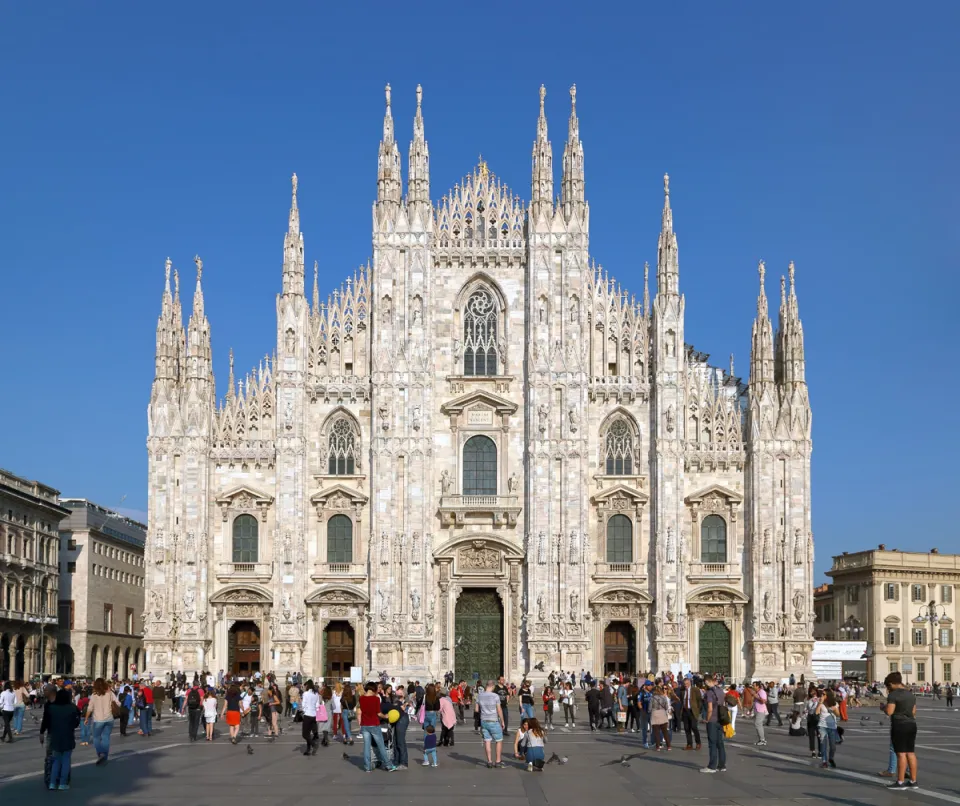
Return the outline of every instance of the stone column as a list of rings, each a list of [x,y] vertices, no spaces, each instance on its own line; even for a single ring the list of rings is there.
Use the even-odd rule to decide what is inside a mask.
[[[731,635],[731,672],[734,681],[742,680],[746,673],[744,653],[743,618],[743,609],[741,605],[735,605],[733,608],[733,615]]]

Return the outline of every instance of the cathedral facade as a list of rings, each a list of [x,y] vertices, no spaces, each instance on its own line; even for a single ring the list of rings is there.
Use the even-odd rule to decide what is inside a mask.
[[[575,87],[557,198],[542,87],[533,156],[531,200],[523,203],[482,162],[439,202],[433,201],[419,86],[405,193],[388,88],[373,218],[373,259],[321,303],[315,262],[312,299],[307,294],[296,177],[284,246],[275,353],[237,382],[231,357],[227,395],[216,400],[199,259],[196,290],[185,331],[176,274],[171,292],[169,260],[157,335],[156,372],[149,407],[149,518],[145,639],[148,670],[302,671],[310,676],[345,677],[352,667],[425,678],[453,669],[463,678],[547,673],[552,669],[635,671],[681,668],[774,678],[811,671],[813,560],[810,487],[811,419],[793,266],[782,283],[777,338],[768,314],[762,262],[748,385],[684,342],[684,307],[668,176],[658,245],[655,296],[633,297],[592,262]]]

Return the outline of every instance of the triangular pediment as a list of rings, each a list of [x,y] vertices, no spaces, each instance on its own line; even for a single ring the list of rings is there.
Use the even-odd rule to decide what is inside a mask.
[[[321,504],[334,508],[347,508],[356,504],[363,505],[368,501],[368,497],[362,493],[343,484],[338,483],[322,489],[311,496],[310,501],[313,505]]]
[[[483,405],[493,409],[499,414],[514,414],[518,408],[517,404],[500,396],[485,390],[475,390],[460,396],[442,406],[441,411],[447,415],[460,414],[467,408],[473,405]]]
[[[633,504],[641,504],[645,503],[649,500],[649,496],[642,491],[623,483],[617,483],[610,487],[600,491],[594,495],[591,499],[593,503],[598,503],[615,500],[619,498],[626,498]]]
[[[742,495],[731,489],[718,484],[713,484],[685,498],[686,504],[700,503],[709,498],[714,498],[719,497],[725,499],[730,503],[740,503],[743,499]]]
[[[274,501],[274,497],[247,485],[241,485],[221,494],[215,501],[219,504],[234,505],[240,503],[247,503],[258,506],[269,505]]]
[[[714,585],[708,585],[689,592],[687,604],[717,604],[721,605],[734,604],[747,604],[750,600],[741,592],[731,587]]]

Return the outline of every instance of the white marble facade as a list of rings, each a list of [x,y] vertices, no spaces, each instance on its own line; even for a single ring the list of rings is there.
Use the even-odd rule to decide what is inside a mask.
[[[810,513],[810,410],[804,378],[803,341],[791,264],[788,287],[783,281],[776,341],[761,280],[748,386],[685,343],[683,297],[667,176],[654,295],[637,300],[592,262],[588,246],[589,218],[574,88],[557,201],[542,87],[533,158],[531,202],[521,202],[483,162],[437,203],[431,199],[420,87],[404,197],[388,89],[373,217],[373,258],[321,304],[315,263],[312,302],[305,294],[305,255],[294,179],[277,314],[276,352],[238,383],[231,372],[226,396],[217,404],[200,276],[185,333],[176,274],[171,292],[169,260],[157,337],[156,374],[149,409],[149,514],[146,637],[149,670],[231,668],[244,651],[263,669],[324,674],[349,632],[356,666],[424,677],[458,667],[458,603],[466,592],[495,591],[502,608],[498,665],[513,679],[536,667],[600,670],[610,663],[636,671],[706,663],[738,676],[811,670],[813,554]]]

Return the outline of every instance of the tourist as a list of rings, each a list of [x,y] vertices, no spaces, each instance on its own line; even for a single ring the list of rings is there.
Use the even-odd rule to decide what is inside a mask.
[[[946,706],[949,708],[953,707],[953,703],[956,689],[956,685],[948,682],[945,687],[945,696]]]
[[[773,681],[770,681],[767,687],[767,698],[769,711],[765,723],[768,727],[771,723],[773,718],[776,717],[779,726],[782,726],[782,719],[779,713],[779,685]]]
[[[505,679],[501,674],[494,689],[500,700],[502,724],[505,731],[509,722],[509,699],[511,695],[510,689],[505,685]],[[482,684],[478,679],[478,697],[482,692]],[[530,715],[532,716],[532,710]]]
[[[283,709],[283,702],[278,684],[272,683],[268,691],[264,694],[270,698],[270,725],[273,736],[279,736],[282,732],[282,728],[279,723],[281,714]]]
[[[358,707],[360,714],[360,724],[364,747],[364,772],[373,772],[372,753],[372,745],[376,748],[378,759],[387,772],[392,772],[396,769],[390,762],[387,756],[380,724],[388,718],[381,711],[381,701],[377,693],[377,684],[373,682],[368,682],[365,687],[365,693],[359,698]]]
[[[811,683],[808,690],[806,699],[804,702],[804,709],[807,719],[807,726],[808,741],[810,756],[814,758],[820,756],[819,723],[819,719],[817,713],[820,703],[820,699],[816,687]]]
[[[755,713],[754,722],[757,735],[757,739],[756,746],[766,746],[765,729],[765,719],[768,715],[768,694],[762,681],[755,681],[753,685],[753,704]]]
[[[464,691],[465,681],[460,680],[458,684],[450,687],[449,694],[450,700],[456,709],[458,722],[464,724]]]
[[[13,730],[15,735],[21,735],[23,728],[23,723],[26,707],[29,700],[29,694],[24,682],[18,680],[14,684],[13,688],[16,699],[13,721]]]
[[[553,719],[554,715],[554,710],[557,704],[557,698],[553,688],[554,687],[546,686],[542,694],[544,720],[543,724],[544,728],[550,730],[554,729]]]
[[[304,755],[315,755],[317,748],[315,743],[318,739],[317,722],[317,714],[320,703],[320,696],[316,691],[312,680],[307,680],[301,699],[302,713],[302,736],[305,741]]]
[[[354,741],[352,737],[351,724],[357,704],[357,699],[353,687],[349,684],[345,684],[341,698],[342,713],[341,726],[345,743],[349,745],[353,745]]]
[[[203,711],[207,741],[213,741],[214,737],[214,728],[217,718],[217,708],[218,702],[216,693],[214,687],[209,687],[203,702]]]
[[[13,734],[11,730],[11,725],[14,717],[17,704],[17,699],[12,682],[8,681],[0,694],[0,717],[3,721],[3,733],[0,742],[5,741],[9,743],[13,743]]]
[[[902,677],[899,672],[891,672],[883,682],[888,691],[887,703],[881,709],[891,720],[891,743],[897,758],[896,780],[887,786],[892,789],[918,788],[918,772],[915,742],[917,733],[916,712],[916,697],[903,686]],[[906,774],[909,767],[910,778],[906,779]]]
[[[139,711],[140,725],[138,735],[143,736],[150,736],[152,733],[152,723],[154,696],[153,691],[150,685],[146,683],[140,686],[136,704]]]
[[[740,703],[740,697],[735,684],[731,684],[728,688],[725,697],[725,703],[729,709],[731,720],[731,726],[734,732]]]
[[[693,684],[692,678],[688,677],[684,679],[684,686],[682,694],[681,719],[686,736],[686,745],[683,750],[689,751],[694,749],[693,738],[696,742],[695,749],[701,750],[701,739],[698,725],[703,704],[702,695],[699,688]]]
[[[337,680],[332,688],[331,708],[332,712],[331,716],[332,734],[335,741],[340,741],[341,725],[343,707],[342,703],[343,687],[343,683]]]
[[[597,690],[596,681],[591,680],[585,698],[588,710],[588,719],[591,732],[595,731],[599,728],[601,719],[601,693]]]
[[[516,758],[524,758],[525,754],[528,728],[530,720],[526,718],[523,718],[516,732],[514,742],[514,754]]]
[[[389,723],[390,712],[395,710],[398,714],[398,719],[391,725],[390,736],[392,746],[393,762],[399,771],[408,769],[409,761],[407,739],[407,733],[410,720],[409,709],[413,708],[413,703],[408,701],[404,686],[398,686],[395,694],[386,707],[382,707],[383,712],[387,714]]]
[[[503,733],[506,728],[506,722],[504,712],[501,705],[502,699],[495,691],[496,684],[491,679],[487,684],[484,692],[478,695],[476,707],[480,717],[480,722],[488,768],[496,767],[501,768],[505,766],[501,761]],[[491,744],[496,743],[495,762]],[[501,688],[503,679],[501,676],[500,681]]]
[[[437,767],[437,737],[435,731],[435,727],[433,724],[425,725],[424,746],[424,759],[421,766],[428,766]]]
[[[521,724],[522,735],[520,731],[515,741],[515,754],[517,758],[525,758],[528,771],[542,771],[544,767],[546,735],[542,726],[534,719],[524,720],[527,729]],[[522,757],[519,750],[522,743],[524,750]]]
[[[624,732],[627,720],[627,714],[629,707],[629,688],[626,682],[621,681],[616,690],[616,703],[617,707],[616,714],[616,721],[618,733]]]
[[[755,689],[748,680],[744,683],[741,699],[742,710],[739,716],[746,718],[752,718],[754,715]]]
[[[700,773],[713,773],[726,771],[726,759],[723,730],[719,720],[719,712],[724,698],[721,686],[717,685],[716,678],[713,674],[707,674],[704,680],[706,687],[706,692],[703,699],[707,709],[705,718],[707,733],[709,753],[708,765],[700,769]]]
[[[220,716],[224,719],[229,728],[230,740],[232,744],[236,745],[238,741],[238,737],[241,720],[241,702],[242,696],[239,687],[235,684],[231,684],[225,696]]]
[[[332,689],[328,686],[323,686],[319,691],[320,702],[317,709],[316,723],[316,727],[320,734],[321,739],[320,744],[326,748],[329,744],[329,739],[332,723]]]
[[[571,681],[564,683],[560,701],[564,712],[565,727],[576,727],[575,684]]]
[[[441,732],[439,742],[440,746],[447,746],[451,747],[455,746],[454,735],[455,728],[458,722],[456,713],[451,697],[441,691],[439,717],[441,728]]]
[[[187,690],[186,697],[186,707],[188,719],[188,729],[189,737],[191,742],[197,741],[202,714],[203,702],[203,693],[196,680],[193,685]]]
[[[438,713],[440,706],[440,698],[435,685],[431,683],[426,686],[421,707],[422,711],[422,718],[420,721],[425,732],[428,727],[436,727]]]
[[[837,700],[833,691],[829,689],[822,694],[817,710],[819,738],[821,751],[821,764],[823,768],[836,766],[834,758],[837,739],[837,724],[839,717],[839,709]]]
[[[670,701],[666,694],[663,685],[657,685],[651,700],[650,722],[653,728],[653,740],[659,753],[665,746],[666,751],[671,750],[671,742],[669,732],[667,727],[669,720]]]
[[[80,742],[80,746],[88,746],[91,738],[91,732],[89,723],[85,719],[90,697],[91,690],[85,687],[80,693],[80,696],[77,701],[77,705],[78,711],[81,716],[80,727],[81,733]]]
[[[650,709],[653,693],[654,682],[650,680],[644,680],[640,692],[637,697],[637,701],[640,709],[640,727],[642,738],[642,743],[645,748],[649,748],[650,720]]]
[[[794,737],[799,737],[806,736],[805,717],[800,711],[794,710],[789,717],[789,736]]]
[[[167,696],[166,692],[158,679],[154,684],[152,688],[153,699],[152,704],[152,713],[155,713],[158,721],[161,721],[164,703]],[[151,726],[152,729],[152,721]]]
[[[519,692],[520,704],[520,712],[522,716],[530,719],[534,717],[534,704],[533,689],[531,684],[528,680],[524,680],[521,684]]]
[[[75,749],[75,730],[80,722],[80,713],[72,701],[70,692],[64,688],[56,693],[54,702],[47,711],[47,722],[52,760],[48,789],[69,790],[72,751]]]
[[[115,718],[120,715],[120,705],[115,695],[108,687],[106,681],[102,678],[97,678],[94,683],[93,690],[87,710],[87,718],[92,724],[93,745],[97,756],[97,765],[101,766],[107,763],[110,749],[110,738]]]

